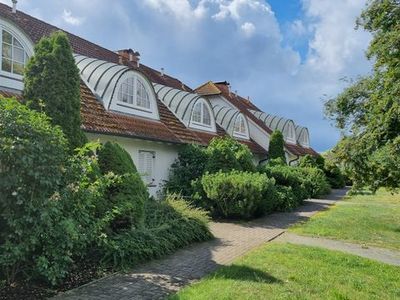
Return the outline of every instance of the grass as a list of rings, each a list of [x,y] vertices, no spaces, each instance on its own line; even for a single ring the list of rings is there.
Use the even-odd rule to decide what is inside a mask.
[[[376,195],[360,195],[348,197],[327,211],[321,212],[314,216],[306,222],[297,224],[290,229],[291,232],[302,235],[318,236],[368,245],[392,249],[400,251],[400,194],[393,195],[387,191],[379,190]]]
[[[391,266],[363,258],[334,251],[311,247],[279,243],[271,243],[254,250],[238,260],[231,266],[222,267],[198,283],[183,289],[177,294],[170,297],[170,299],[284,299],[400,299],[400,267]]]

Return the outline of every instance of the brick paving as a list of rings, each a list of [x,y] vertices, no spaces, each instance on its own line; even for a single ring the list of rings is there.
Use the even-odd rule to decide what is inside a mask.
[[[127,273],[119,273],[106,277],[65,293],[60,294],[54,298],[58,300],[83,299],[87,300],[96,299],[163,299],[168,295],[177,291],[184,286],[198,280],[213,271],[221,265],[228,265],[236,258],[256,247],[280,236],[290,225],[308,218],[338,201],[344,196],[347,190],[335,190],[325,199],[312,199],[308,200],[294,212],[284,213],[276,213],[250,222],[236,223],[211,223],[210,227],[216,239],[207,242],[196,244],[178,251],[171,255],[159,260],[155,260],[140,266]]]

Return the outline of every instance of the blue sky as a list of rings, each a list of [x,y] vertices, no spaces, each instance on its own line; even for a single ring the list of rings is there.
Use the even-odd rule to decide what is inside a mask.
[[[344,87],[340,79],[344,77],[352,78],[368,73],[371,67],[364,55],[370,39],[369,34],[360,30],[355,31],[355,20],[365,6],[366,0],[167,0],[93,0],[89,1],[75,0],[18,0],[18,8],[30,14],[110,49],[132,48],[140,52],[142,62],[157,69],[165,68],[166,72],[180,79],[191,87],[195,87],[209,80],[221,81],[226,79],[240,95],[250,98],[256,105],[268,113],[281,115],[309,128],[311,135],[311,144],[318,151],[327,150],[336,144],[340,134],[323,116],[323,100],[327,96],[335,96]],[[0,0],[8,5],[12,0]]]

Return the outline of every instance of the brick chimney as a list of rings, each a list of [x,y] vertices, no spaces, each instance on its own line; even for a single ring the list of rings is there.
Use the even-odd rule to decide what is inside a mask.
[[[120,63],[129,62],[133,64],[137,67],[141,66],[140,65],[140,53],[131,49],[121,49],[123,50],[118,50],[117,52],[120,57]]]

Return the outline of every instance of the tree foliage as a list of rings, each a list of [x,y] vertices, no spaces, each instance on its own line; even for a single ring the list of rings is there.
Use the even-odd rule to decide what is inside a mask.
[[[351,176],[356,188],[370,187],[373,192],[379,187],[400,188],[400,165],[397,160],[400,155],[399,139],[400,127],[400,26],[400,2],[396,0],[371,0],[357,21],[357,25],[370,32],[373,37],[367,52],[367,57],[374,62],[373,73],[354,82],[339,95],[335,98],[328,100],[325,107],[327,116],[333,120],[338,128],[344,131],[346,135],[333,151],[340,162],[351,171]]]
[[[100,149],[98,152],[98,161],[101,171],[105,174],[111,171],[117,174],[122,175],[128,173],[136,173],[137,171],[136,167],[129,153],[117,143],[111,142],[106,142]]]
[[[279,130],[275,130],[272,134],[270,138],[269,149],[269,158],[272,159],[282,159],[285,163],[286,161],[285,153],[284,150],[284,140],[283,135]]]
[[[55,32],[49,37],[43,37],[35,46],[35,54],[29,61],[25,70],[23,95],[26,100],[30,101],[30,106],[38,110],[42,110],[52,119],[52,123],[61,127],[70,144],[70,148],[73,149],[84,144],[86,139],[80,128],[81,124],[80,111],[80,80],[79,71],[75,63],[70,44],[65,33],[61,32]]]

